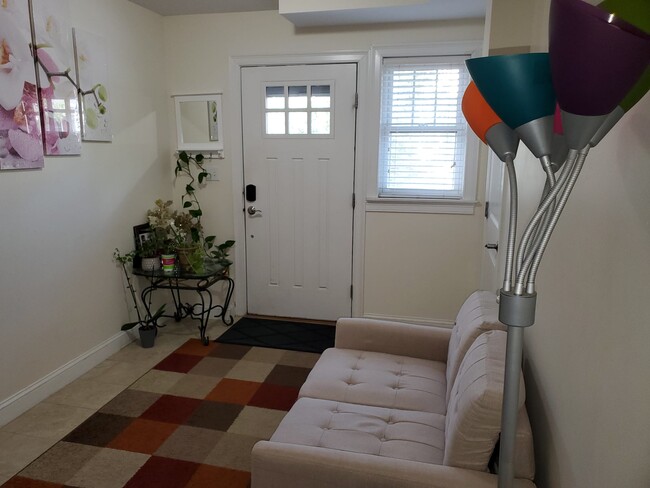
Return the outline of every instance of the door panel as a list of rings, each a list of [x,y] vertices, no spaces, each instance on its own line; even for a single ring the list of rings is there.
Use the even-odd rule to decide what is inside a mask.
[[[247,293],[248,312],[254,314],[331,320],[351,314],[352,225],[352,203],[354,164],[356,65],[327,65],[242,68],[242,107],[244,134],[244,183],[256,185],[256,200],[245,202],[246,207],[254,206],[258,211],[252,215],[246,211]]]
[[[484,245],[491,245],[495,244],[499,246],[498,250],[484,247],[482,260],[481,289],[496,291],[502,284],[502,257],[505,252],[505,241],[502,247],[499,242],[501,222],[503,215],[503,207],[502,203],[505,171],[505,166],[491,150],[488,159],[488,171],[486,185],[486,204],[487,208],[484,226]]]

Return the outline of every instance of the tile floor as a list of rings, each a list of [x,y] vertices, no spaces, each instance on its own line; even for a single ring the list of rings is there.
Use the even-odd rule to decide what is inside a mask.
[[[130,344],[79,378],[0,429],[0,485],[7,481],[59,441],[111,400],[135,382],[148,382],[153,392],[160,389],[160,382],[170,381],[170,373],[157,377],[153,373],[144,377],[149,370],[190,338],[198,338],[197,321],[185,320],[178,323],[170,322],[167,327],[160,329],[155,346],[150,349],[142,349],[137,341]],[[212,340],[227,329],[220,321],[213,320],[209,323],[207,334]],[[184,385],[185,388],[200,391],[202,385]],[[259,352],[259,354],[274,354],[272,350]],[[210,374],[218,374],[218,364],[216,368]],[[140,390],[147,390],[146,385],[141,385]]]

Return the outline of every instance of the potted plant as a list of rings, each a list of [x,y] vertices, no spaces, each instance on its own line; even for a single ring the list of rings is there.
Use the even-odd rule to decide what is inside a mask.
[[[158,234],[154,229],[152,231],[147,239],[141,242],[140,248],[137,250],[137,254],[141,257],[141,268],[146,271],[154,271],[160,269],[161,265],[160,255],[162,244],[158,238]]]
[[[200,251],[193,256],[194,260],[202,260],[206,257],[227,269],[232,263],[228,258],[229,249],[235,244],[235,240],[228,240],[215,246],[216,236],[205,236],[201,221],[203,214],[201,206],[196,193],[198,185],[202,184],[209,175],[204,166],[204,156],[200,153],[193,155],[181,150],[178,155],[175,170],[175,176],[183,175],[190,179],[185,188],[185,192],[181,199],[183,207],[191,219],[187,228],[191,241],[199,246]]]
[[[140,338],[140,343],[143,348],[148,348],[153,347],[157,331],[157,319],[163,315],[165,307],[164,304],[159,307],[155,313],[150,316],[149,314],[142,315],[138,304],[137,295],[133,286],[130,275],[127,268],[127,263],[132,263],[135,252],[133,251],[122,255],[117,247],[113,254],[114,260],[120,264],[127,282],[127,288],[130,292],[138,320],[121,325],[121,331],[127,331],[132,329],[137,325]]]

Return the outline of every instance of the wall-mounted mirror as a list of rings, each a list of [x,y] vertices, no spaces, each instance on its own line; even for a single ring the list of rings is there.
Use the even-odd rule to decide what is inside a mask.
[[[210,151],[223,149],[222,116],[221,94],[206,94],[204,95],[190,95],[174,96],[175,107],[178,149],[183,150]]]

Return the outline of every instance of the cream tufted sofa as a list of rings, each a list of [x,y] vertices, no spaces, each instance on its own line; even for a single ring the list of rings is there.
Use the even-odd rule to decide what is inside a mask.
[[[335,347],[324,352],[301,389],[299,398],[269,441],[259,441],[252,451],[252,488],[356,488],[360,487],[385,488],[496,488],[497,476],[488,472],[487,466],[499,436],[506,340],[505,328],[498,320],[498,308],[495,294],[480,291],[472,294],[461,307],[453,329],[362,319],[340,319],[337,323]],[[531,429],[524,405],[523,377],[517,443],[516,487],[534,488],[534,464]]]

